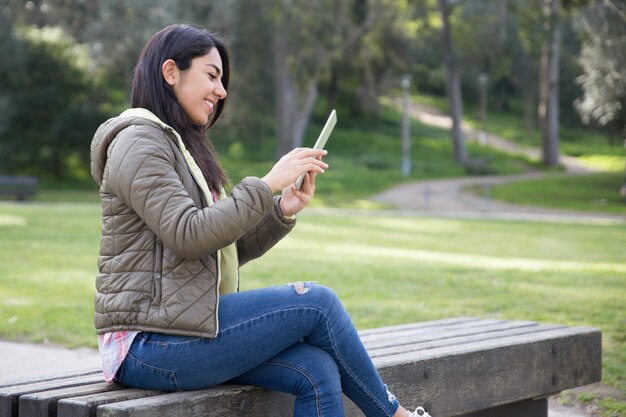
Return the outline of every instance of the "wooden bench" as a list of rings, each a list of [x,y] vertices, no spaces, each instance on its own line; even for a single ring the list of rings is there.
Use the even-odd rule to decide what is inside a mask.
[[[38,181],[37,177],[21,176],[0,176],[0,195],[11,195],[16,197],[20,201],[24,201],[27,196],[33,196],[36,192]]]
[[[402,403],[411,406],[423,404],[433,417],[547,417],[547,397],[563,390],[601,381],[601,332],[593,328],[538,324],[533,322],[455,318],[360,331],[360,335],[384,380]],[[63,417],[94,416],[103,417],[192,416],[291,416],[293,398],[289,395],[247,386],[225,385],[206,390],[170,393],[126,388],[119,384],[102,382],[99,371],[84,374],[60,376],[18,382],[0,387],[0,417],[53,416]],[[346,399],[347,416],[363,415]]]

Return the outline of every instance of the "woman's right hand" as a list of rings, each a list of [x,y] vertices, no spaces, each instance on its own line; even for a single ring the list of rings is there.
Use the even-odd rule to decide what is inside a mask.
[[[280,191],[289,185],[295,182],[299,176],[308,172],[323,173],[328,165],[321,160],[321,157],[327,154],[327,150],[318,150],[310,148],[296,148],[282,157],[262,179],[270,188],[273,193]]]

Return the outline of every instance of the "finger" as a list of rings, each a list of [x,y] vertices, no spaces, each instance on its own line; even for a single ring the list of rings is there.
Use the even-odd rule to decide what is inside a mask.
[[[327,150],[323,149],[316,149],[308,147],[298,147],[293,149],[289,152],[286,154],[298,154],[302,153],[309,154],[321,155],[325,155],[328,153]]]
[[[304,157],[315,157],[315,158],[327,155],[328,151],[323,149],[303,148],[299,148],[299,150],[298,154],[299,154]]]
[[[309,199],[315,194],[316,185],[315,187],[315,178],[317,174],[315,173],[309,173],[306,179],[306,189],[304,190],[307,195]]]
[[[315,158],[305,161],[307,162],[307,166],[317,166],[321,168],[324,170],[328,168],[329,167],[328,164],[327,164],[320,160],[316,158]]]

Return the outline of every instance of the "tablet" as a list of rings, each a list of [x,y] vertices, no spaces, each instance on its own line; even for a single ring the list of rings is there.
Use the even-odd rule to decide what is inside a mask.
[[[323,149],[337,121],[336,111],[333,109],[327,120],[325,125],[320,134],[313,148],[314,149]],[[301,175],[295,183],[297,190],[301,189],[304,176],[305,175]]]

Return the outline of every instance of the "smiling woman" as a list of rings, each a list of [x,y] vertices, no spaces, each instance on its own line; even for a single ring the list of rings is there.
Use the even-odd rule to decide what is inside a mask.
[[[314,194],[316,176],[329,167],[321,160],[327,151],[298,147],[282,157],[264,177],[246,177],[226,195],[226,177],[205,134],[224,110],[230,71],[228,53],[221,40],[204,29],[183,25],[172,25],[155,34],[142,51],[134,75],[131,108],[102,124],[92,142],[92,175],[100,187],[102,202],[102,235],[96,282],[95,323],[106,381],[116,380],[131,387],[172,391],[204,389],[227,382],[256,385],[296,395],[294,415],[302,417],[322,415],[343,416],[343,392],[369,417],[392,417],[429,416],[421,406],[412,414],[405,410],[383,382],[366,351],[345,308],[332,289],[312,283],[298,283],[239,292],[239,266],[265,254],[295,227],[296,215],[308,205]],[[293,184],[302,176],[302,188]]]

